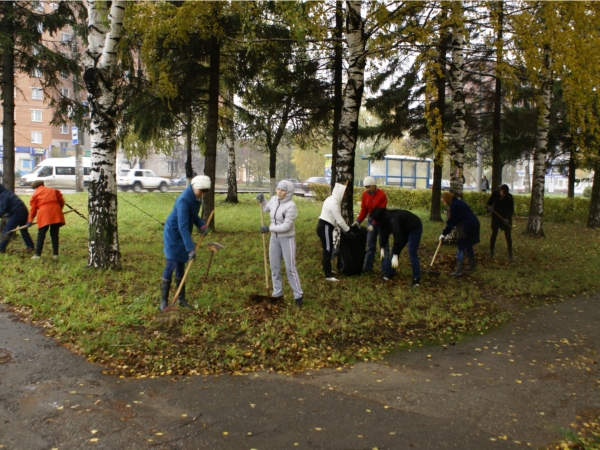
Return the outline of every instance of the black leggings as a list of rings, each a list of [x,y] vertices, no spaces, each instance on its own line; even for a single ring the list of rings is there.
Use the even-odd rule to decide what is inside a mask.
[[[502,229],[504,232],[507,244],[508,252],[512,255],[512,243],[511,228],[508,226],[499,226],[492,223],[492,234],[490,240],[490,249],[493,253],[495,245],[498,232],[499,229]]]
[[[58,257],[59,245],[59,231],[61,224],[55,224],[47,225],[38,229],[37,241],[36,246],[36,250],[35,254],[38,256],[41,256],[47,231],[50,229],[50,233],[52,245],[53,255]]]
[[[325,277],[329,278],[333,276],[332,271],[331,262],[333,251],[333,232],[334,226],[326,221],[319,219],[316,231],[321,241],[323,250],[322,253],[322,266]]]

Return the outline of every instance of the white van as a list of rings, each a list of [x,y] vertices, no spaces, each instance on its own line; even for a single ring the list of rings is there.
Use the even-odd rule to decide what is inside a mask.
[[[20,186],[30,186],[33,181],[39,180],[44,181],[45,186],[56,188],[66,188],[75,189],[76,180],[75,179],[75,157],[70,157],[66,158],[50,158],[43,161],[28,174],[20,178]],[[87,186],[91,169],[91,157],[83,157],[83,176],[84,186]]]

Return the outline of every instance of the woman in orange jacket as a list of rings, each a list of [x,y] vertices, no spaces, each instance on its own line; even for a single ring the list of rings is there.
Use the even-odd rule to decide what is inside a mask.
[[[35,254],[32,259],[40,259],[47,231],[50,230],[54,260],[58,258],[59,242],[59,228],[65,224],[64,215],[61,208],[66,204],[60,191],[52,188],[46,187],[43,181],[37,180],[32,183],[34,193],[30,200],[30,210],[27,225],[31,226],[34,219],[37,216],[38,233]]]

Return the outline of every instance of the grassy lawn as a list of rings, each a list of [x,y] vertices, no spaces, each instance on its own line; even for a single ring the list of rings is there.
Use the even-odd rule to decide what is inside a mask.
[[[343,278],[335,285],[324,280],[320,265],[321,247],[315,230],[322,203],[296,197],[299,213],[296,225],[298,250],[297,261],[306,303],[300,312],[294,305],[290,287],[284,280],[284,304],[254,304],[249,301],[251,294],[265,294],[259,207],[252,194],[241,194],[238,206],[224,203],[224,196],[218,196],[215,217],[217,232],[208,236],[205,242],[216,241],[227,247],[214,257],[207,284],[203,282],[209,257],[207,249],[201,249],[187,280],[187,299],[198,307],[194,311],[159,313],[160,280],[165,261],[162,249],[162,226],[123,200],[119,204],[119,229],[123,271],[106,272],[87,269],[87,222],[73,214],[67,215],[67,225],[61,229],[61,255],[58,261],[51,260],[49,236],[41,260],[30,260],[19,237],[11,242],[7,254],[1,255],[0,300],[22,316],[44,327],[46,333],[90,360],[106,366],[107,372],[128,376],[145,376],[269,370],[288,372],[376,359],[395,349],[458,340],[468,335],[485,332],[509,320],[512,307],[527,307],[544,302],[597,291],[600,286],[600,232],[577,224],[544,224],[547,239],[527,239],[518,233],[525,228],[526,219],[516,219],[514,240],[515,263],[508,265],[504,237],[499,235],[495,260],[488,259],[489,217],[482,217],[482,243],[475,248],[479,263],[477,271],[457,280],[447,275],[454,267],[455,247],[443,246],[435,266],[444,273],[440,276],[423,275],[420,289],[410,290],[411,270],[406,249],[401,256],[399,274],[391,282],[383,282],[377,274]],[[164,223],[177,194],[118,194]],[[417,211],[425,226],[420,252],[422,268],[430,265],[442,224],[427,221],[427,211]],[[67,195],[67,202],[85,213],[87,202],[86,194]]]

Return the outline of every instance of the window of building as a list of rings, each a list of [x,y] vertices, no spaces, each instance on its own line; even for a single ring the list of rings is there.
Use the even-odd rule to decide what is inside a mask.
[[[69,77],[69,75],[67,71],[61,71],[61,78],[66,79],[70,78]]]
[[[33,5],[34,9],[40,12],[44,12],[44,7],[42,2],[40,1],[34,1],[32,7]]]
[[[32,100],[42,100],[43,98],[43,90],[40,88],[32,88],[32,94],[31,96]]]
[[[67,33],[62,33],[61,37],[61,41],[64,42],[70,42],[72,39],[72,35]]]
[[[31,121],[36,122],[42,122],[42,110],[32,109],[31,112]]]
[[[25,159],[21,160],[21,169],[27,171],[29,171],[32,167],[32,161],[28,159]]]
[[[42,73],[40,69],[38,68],[34,69],[33,69],[32,73],[32,77],[39,78],[43,77],[42,76]]]
[[[31,143],[41,144],[42,142],[42,132],[34,131],[32,131],[31,134]]]
[[[61,95],[64,97],[69,98],[69,89],[67,88],[61,88]]]
[[[60,129],[60,133],[63,134],[69,134],[69,126],[67,125],[61,125]]]

